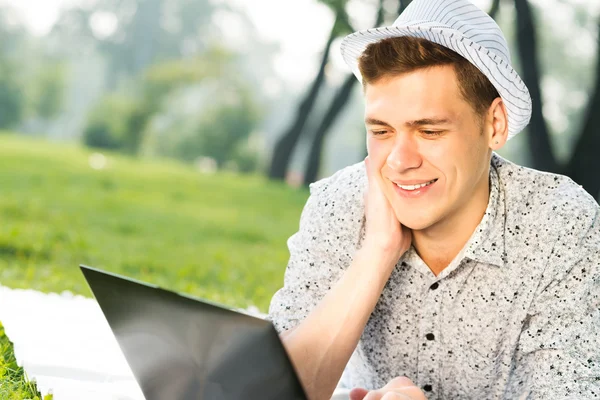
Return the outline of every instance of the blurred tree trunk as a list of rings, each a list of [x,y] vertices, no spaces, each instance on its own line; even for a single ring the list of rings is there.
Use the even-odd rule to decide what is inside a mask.
[[[496,19],[497,14],[499,11],[500,4],[500,0],[493,0],[490,10],[488,13],[493,19]]]
[[[356,77],[353,74],[346,77],[345,81],[338,90],[327,111],[318,129],[315,134],[311,147],[303,179],[303,183],[307,185],[317,180],[318,174],[320,168],[323,145],[327,134],[331,131],[331,127],[340,113],[345,107],[352,91],[352,89],[357,81]]]
[[[398,13],[396,14],[400,15],[412,1],[413,0],[399,0],[398,9]]]
[[[159,49],[158,42],[160,32],[163,3],[163,0],[144,0],[138,2],[138,9],[132,22],[132,42],[137,45],[132,46],[131,63],[130,67],[134,75],[143,70],[153,62]]]
[[[161,33],[161,21],[163,9],[163,0],[129,0],[125,1],[116,0],[109,2],[104,2],[106,7],[113,12],[119,20],[118,32],[113,36],[119,40],[111,38],[99,41],[100,50],[108,55],[109,69],[106,75],[106,84],[108,89],[112,90],[116,88],[121,80],[139,73],[155,61],[159,49],[158,43]],[[130,20],[122,16],[124,10],[135,6],[135,12]]]
[[[343,84],[339,87],[324,116],[321,123],[316,131],[312,142],[308,159],[303,179],[303,183],[307,185],[317,180],[318,175],[320,168],[322,156],[323,145],[326,137],[331,130],[333,124],[341,112],[346,106],[351,96],[352,89],[357,81],[354,75],[350,74],[345,80]],[[378,26],[382,24],[384,19],[384,15],[383,0],[380,0],[379,3],[375,25]]]
[[[540,84],[540,73],[538,63],[535,23],[531,8],[527,0],[515,0],[517,23],[517,37],[518,51],[520,56],[523,73],[523,79],[530,92],[533,106],[531,121],[529,125],[528,139],[530,151],[534,168],[550,172],[559,172],[558,164],[553,152],[548,129],[542,111],[542,98]]]
[[[578,139],[573,153],[565,172],[575,181],[583,186],[594,198],[598,199],[600,195],[600,178],[598,178],[598,171],[600,171],[600,156],[598,153],[600,150],[600,20],[598,33],[599,37],[598,43],[595,80],[595,85],[591,93],[589,102],[587,106],[587,112],[581,133]]]
[[[277,141],[273,151],[269,172],[269,178],[282,180],[286,177],[293,152],[300,137],[304,126],[317,98],[319,91],[323,84],[325,77],[325,70],[328,60],[331,46],[336,36],[336,26],[339,16],[336,16],[336,21],[333,25],[323,53],[319,70],[309,90],[300,104],[296,113],[295,118],[289,127]]]
[[[540,84],[540,73],[538,69],[535,30],[535,24],[530,5],[526,0],[515,0],[517,16],[518,40],[518,48],[522,63],[523,73],[523,78],[530,91],[533,104],[532,118],[529,127],[529,148],[534,168],[546,171],[565,174],[581,185],[597,200],[600,195],[600,180],[597,176],[597,172],[600,168],[600,158],[598,154],[600,148],[600,38],[597,51],[596,82],[591,94],[584,123],[569,162],[565,165],[560,165],[554,155],[548,130],[542,112],[542,102]]]

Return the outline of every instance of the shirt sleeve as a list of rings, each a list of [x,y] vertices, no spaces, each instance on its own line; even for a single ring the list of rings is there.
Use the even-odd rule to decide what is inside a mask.
[[[505,398],[517,399],[593,399],[600,398],[600,223],[597,212],[590,227],[575,245],[569,245],[569,238],[564,238],[564,243],[553,254],[554,267],[548,280],[543,279],[528,313],[519,341],[513,373]]]
[[[302,212],[299,229],[287,242],[290,256],[284,276],[284,286],[276,292],[271,301],[268,318],[279,332],[291,329],[298,325],[323,298],[350,264],[358,242],[363,221],[362,191],[355,173],[346,171],[312,185],[310,196]]]

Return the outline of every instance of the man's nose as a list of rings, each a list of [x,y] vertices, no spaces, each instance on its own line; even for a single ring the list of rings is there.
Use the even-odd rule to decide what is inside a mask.
[[[414,137],[411,135],[403,133],[396,134],[394,146],[386,161],[387,165],[396,172],[401,172],[405,170],[417,168],[422,164],[422,158],[419,151],[418,145]]]

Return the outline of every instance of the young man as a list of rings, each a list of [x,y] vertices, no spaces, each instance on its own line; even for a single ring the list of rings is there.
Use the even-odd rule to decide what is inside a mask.
[[[583,399],[600,397],[600,238],[599,207],[595,200],[569,178],[528,169],[508,162],[494,153],[528,124],[531,110],[530,93],[511,66],[505,39],[493,19],[466,0],[415,0],[392,26],[352,34],[341,44],[344,57],[364,85],[368,156],[365,162],[343,169],[331,177],[311,185],[311,195],[302,214],[299,230],[288,242],[291,254],[283,288],[274,295],[269,311],[311,400],[329,398],[344,371],[342,385],[353,389],[351,399]]]

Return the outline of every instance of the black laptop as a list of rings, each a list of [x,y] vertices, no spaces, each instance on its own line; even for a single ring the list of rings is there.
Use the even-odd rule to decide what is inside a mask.
[[[304,391],[275,329],[271,322],[228,309],[219,305],[186,296],[151,285],[82,265],[81,269],[111,328],[146,400],[287,400],[306,399]]]

